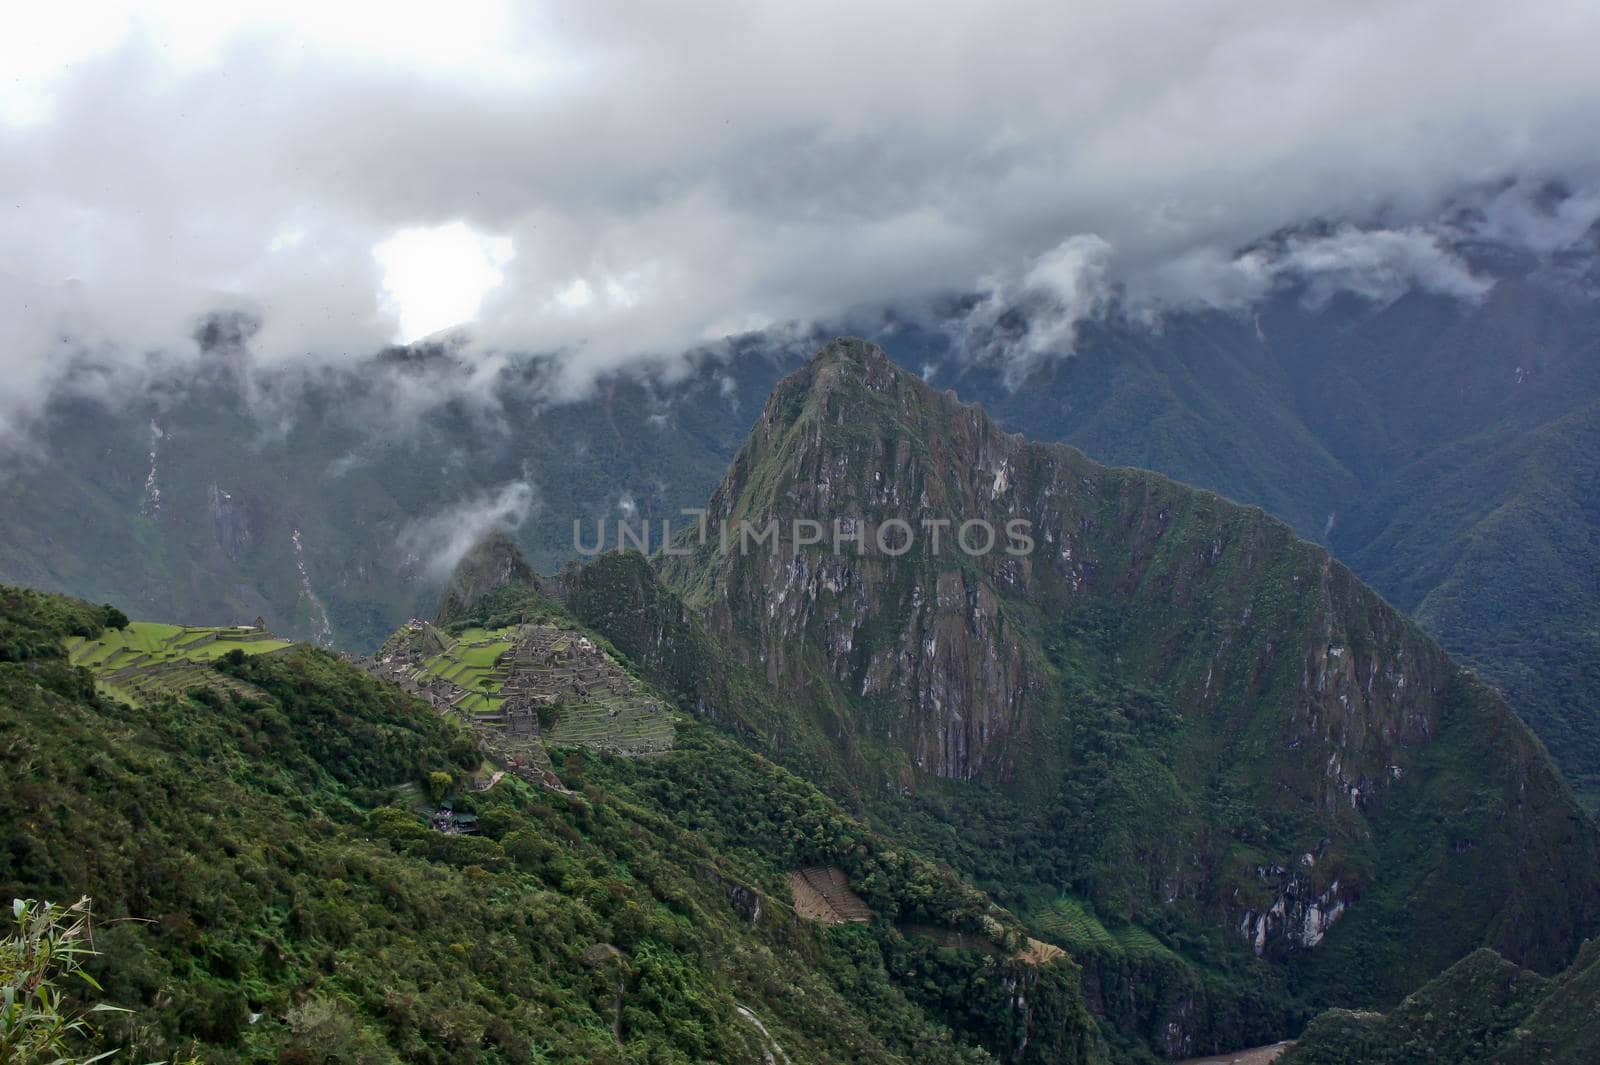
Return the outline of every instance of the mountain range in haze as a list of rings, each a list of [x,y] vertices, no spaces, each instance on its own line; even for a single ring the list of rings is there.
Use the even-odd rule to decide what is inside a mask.
[[[916,310],[858,314],[855,324],[928,381],[984,403],[1004,428],[1074,444],[1099,461],[1150,468],[1268,510],[1335,554],[1509,695],[1592,805],[1600,775],[1600,620],[1590,592],[1600,577],[1594,468],[1600,407],[1600,270],[1594,229],[1552,250],[1461,226],[1440,248],[1454,282],[1418,283],[1420,268],[1331,283],[1329,271],[1288,273],[1237,308],[1136,313],[1107,292],[1094,314],[1018,284]],[[128,604],[138,613],[222,622],[263,615],[280,631],[331,645],[370,649],[402,618],[426,611],[454,561],[483,529],[507,527],[546,573],[574,556],[573,521],[674,518],[708,494],[775,381],[804,360],[822,327],[754,334],[676,360],[603,376],[583,399],[555,402],[558,364],[539,357],[486,367],[455,353],[449,340],[386,353],[353,369],[262,373],[250,363],[248,321],[219,318],[200,336],[207,355],[194,373],[106,393],[82,386],[56,394],[28,447],[9,451],[2,476],[14,505],[0,519],[0,578]],[[1348,231],[1335,226],[1276,236],[1233,262],[1276,262]]]

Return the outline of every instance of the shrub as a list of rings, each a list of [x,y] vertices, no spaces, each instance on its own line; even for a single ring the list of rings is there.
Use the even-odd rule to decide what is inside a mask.
[[[86,1043],[94,1034],[84,1014],[65,1008],[66,985],[80,982],[99,992],[100,986],[82,967],[85,958],[95,953],[89,944],[90,899],[84,898],[70,907],[16,898],[11,906],[15,932],[0,942],[0,1061],[25,1065],[100,1061],[110,1054],[81,1058],[71,1056],[74,1045]],[[87,1012],[126,1012],[110,1005],[92,1006]]]

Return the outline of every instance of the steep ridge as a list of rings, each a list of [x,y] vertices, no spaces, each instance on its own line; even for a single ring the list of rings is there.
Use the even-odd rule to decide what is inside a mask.
[[[1545,972],[1564,966],[1600,913],[1597,835],[1537,741],[1494,692],[1452,663],[1434,642],[1320,549],[1264,514],[1146,472],[1103,468],[1069,447],[1029,443],[893,365],[875,345],[840,339],[779,385],[710,504],[705,536],[684,536],[659,569],[715,643],[764,683],[790,717],[782,738],[799,758],[833,762],[861,802],[911,826],[931,801],[957,836],[983,830],[978,812],[1003,795],[1026,822],[1003,847],[1052,850],[1014,888],[1019,896],[1055,883],[1083,895],[1106,919],[1227,929],[1230,943],[1295,966],[1302,986],[1340,1001],[1390,1000],[1481,944]],[[993,551],[971,553],[954,542],[963,523],[978,520],[997,531]],[[972,858],[973,842],[952,840],[944,852],[959,864]],[[864,530],[865,552],[850,542],[853,520]]]
[[[1497,685],[1545,743],[1592,811],[1600,804],[1600,731],[1592,723],[1600,698],[1600,626],[1590,592],[1600,578],[1600,484],[1595,478],[1600,377],[1600,224],[1567,250],[1547,257],[1492,243],[1455,243],[1451,249],[1495,286],[1478,302],[1413,291],[1391,301],[1342,296],[1326,302],[1287,289],[1247,314],[1216,312],[1164,316],[1159,331],[1138,320],[1087,324],[1078,334],[1071,358],[1044,360],[1019,386],[1003,361],[974,360],[948,339],[954,330],[897,322],[891,349],[897,360],[984,404],[1001,425],[1035,439],[1068,442],[1109,465],[1141,466],[1264,508],[1330,549],[1391,602],[1412,614],[1454,657]]]

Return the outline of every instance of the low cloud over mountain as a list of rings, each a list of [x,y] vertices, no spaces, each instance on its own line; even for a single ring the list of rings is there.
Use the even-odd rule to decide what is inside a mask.
[[[580,394],[601,370],[777,322],[809,321],[946,292],[987,292],[985,315],[1017,303],[1041,309],[1020,349],[1029,358],[1070,347],[1075,323],[1119,297],[1138,310],[1244,305],[1293,278],[1314,301],[1344,290],[1379,301],[1410,285],[1473,300],[1485,283],[1424,225],[1474,199],[1456,229],[1547,251],[1581,236],[1599,212],[1600,147],[1591,135],[1600,89],[1591,51],[1600,11],[1579,1],[1544,5],[1537,19],[1504,5],[1429,0],[1310,9],[1226,0],[1198,17],[1192,4],[1154,2],[1093,8],[1015,1],[914,19],[903,4],[828,4],[798,16],[744,4],[691,3],[653,10],[611,3],[457,4],[444,14],[377,8],[355,17],[292,4],[198,23],[181,3],[122,16],[61,6],[32,15],[0,55],[17,74],[0,96],[0,366],[10,383],[0,422],[15,429],[73,366],[123,372],[196,355],[195,322],[220,308],[245,311],[260,323],[249,347],[266,365],[346,359],[435,327],[470,325],[469,357],[508,351],[564,352],[565,370],[544,384],[556,395]],[[1259,244],[1260,237],[1317,219],[1333,220],[1322,232]],[[1577,194],[1541,207],[1537,193],[1553,178]]]

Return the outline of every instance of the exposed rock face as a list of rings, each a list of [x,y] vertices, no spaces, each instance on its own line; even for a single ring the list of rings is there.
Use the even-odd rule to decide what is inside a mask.
[[[941,777],[1002,780],[1017,769],[1009,750],[1030,728],[1029,706],[1047,685],[1029,633],[1029,607],[1044,613],[1103,597],[1153,622],[1160,642],[1133,648],[1153,671],[1179,682],[1187,711],[1228,714],[1243,698],[1276,683],[1283,690],[1282,739],[1288,749],[1326,746],[1318,800],[1329,810],[1375,800],[1390,781],[1393,750],[1428,738],[1448,664],[1441,651],[1318,548],[1298,541],[1278,522],[1150,474],[1102,468],[1069,448],[1033,444],[1000,431],[977,406],[960,405],[893,367],[880,348],[841,340],[778,388],[732,472],[710,502],[710,522],[763,528],[774,519],[784,540],[794,520],[859,519],[869,546],[862,556],[848,539],[834,555],[831,527],[819,546],[740,549],[736,531],[725,553],[711,536],[695,558],[667,565],[668,577],[692,587],[696,565],[712,567],[714,588],[697,588],[714,627],[752,639],[770,680],[779,685],[805,684],[816,657],[848,692],[899,709],[892,730],[917,771]],[[898,559],[876,549],[876,528],[896,518],[917,529],[918,543]],[[994,549],[971,555],[959,543],[962,523],[977,520],[996,532]],[[1007,553],[1006,523],[1021,519],[1034,541],[1032,553]],[[965,543],[981,547],[988,534],[974,525]],[[1163,614],[1186,623],[1162,632]],[[1308,626],[1319,638],[1298,639]]]
[[[731,906],[747,923],[754,925],[759,922],[764,912],[760,892],[755,888],[729,877],[710,866],[700,866],[700,876],[708,882],[716,885],[724,891]]]
[[[1336,879],[1323,891],[1316,894],[1310,878],[1275,866],[1259,870],[1263,882],[1276,885],[1278,891],[1269,907],[1260,912],[1247,909],[1237,930],[1247,938],[1258,956],[1264,953],[1269,941],[1286,941],[1300,947],[1311,948],[1318,945],[1347,907],[1340,881]]]
[[[207,488],[207,507],[213,535],[217,544],[231,561],[239,561],[244,550],[254,542],[256,535],[255,523],[249,504],[213,483]],[[152,465],[152,509],[159,507],[159,491],[153,487],[154,469]]]
[[[496,529],[472,547],[457,565],[442,596],[435,624],[444,625],[466,618],[480,611],[542,594],[539,578],[509,535]]]
[[[1105,845],[1104,897],[1129,915],[1172,903],[1206,911],[1265,956],[1315,949],[1376,880],[1439,870],[1426,890],[1446,892],[1454,909],[1465,889],[1442,883],[1481,869],[1496,885],[1462,910],[1463,927],[1429,949],[1446,962],[1488,935],[1515,957],[1547,967],[1559,964],[1600,910],[1595,834],[1539,746],[1498,698],[1452,664],[1438,646],[1325,553],[1264,514],[1146,472],[1102,467],[1067,446],[1036,444],[1000,431],[981,409],[932,390],[864,341],[837,340],[780,385],[710,503],[705,536],[660,563],[663,576],[701,616],[707,635],[815,722],[864,790],[923,787],[939,777],[984,783],[1049,802],[1064,769],[1070,782],[1087,704],[1136,687],[1171,718],[1148,745],[1146,785],[1115,800],[1116,840]],[[1470,845],[1449,853],[1399,823],[1436,816]],[[1469,776],[1495,815],[1465,818],[1447,795]],[[1220,788],[1270,833],[1218,823],[1220,802],[1200,799]],[[1545,861],[1563,863],[1563,888],[1518,887],[1505,870],[1535,882]],[[1541,932],[1512,931],[1509,913],[1539,908]]]

